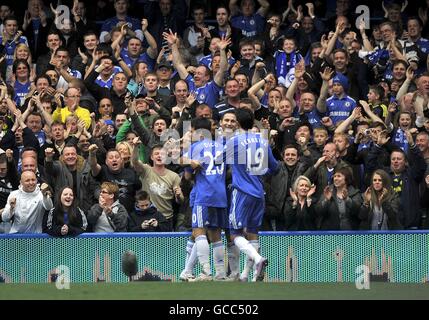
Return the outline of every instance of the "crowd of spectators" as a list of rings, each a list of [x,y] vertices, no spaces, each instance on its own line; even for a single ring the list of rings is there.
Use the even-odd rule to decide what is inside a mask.
[[[283,1],[281,5],[272,0],[229,0],[214,7],[206,2],[179,0],[138,1],[122,0],[90,2],[78,0],[61,2],[29,0],[23,13],[12,4],[0,4],[0,209],[0,233],[47,233],[53,236],[74,236],[84,232],[162,232],[191,230],[190,198],[193,182],[180,163],[181,154],[192,141],[189,122],[197,117],[211,119],[213,136],[227,138],[237,129],[236,108],[247,108],[255,114],[254,129],[268,140],[275,156],[281,163],[276,174],[263,178],[266,206],[262,231],[427,229],[429,201],[429,46],[428,1],[382,1],[380,10],[366,17],[355,10],[359,4],[352,0],[320,1]],[[96,11],[96,19],[89,15],[87,6]],[[179,133],[175,137],[168,135],[170,128]]]

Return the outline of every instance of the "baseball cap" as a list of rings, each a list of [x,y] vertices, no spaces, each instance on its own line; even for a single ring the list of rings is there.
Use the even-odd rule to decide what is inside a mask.
[[[135,95],[135,99],[143,99],[147,97],[147,94],[143,93],[139,93],[136,97]]]
[[[114,126],[114,122],[111,120],[104,120],[105,124],[108,125]]]
[[[167,68],[171,70],[173,70],[173,68],[169,62],[164,60],[165,61],[162,61],[158,64],[156,68],[157,70],[163,68],[163,67]]]

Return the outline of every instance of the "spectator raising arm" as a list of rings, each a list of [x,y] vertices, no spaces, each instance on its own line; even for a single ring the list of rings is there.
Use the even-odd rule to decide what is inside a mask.
[[[128,78],[132,77],[132,72],[131,70],[125,62],[126,61],[123,61],[120,55],[120,51],[118,50],[114,52],[114,56],[117,61],[118,65],[120,66]],[[103,61],[104,63],[104,60]]]
[[[90,165],[92,177],[97,177],[99,174],[101,170],[101,166],[97,163],[96,153],[98,149],[98,146],[95,144],[91,144],[88,150],[89,152],[89,153],[88,161]]]
[[[141,174],[145,172],[145,168],[143,163],[139,160],[139,147],[142,142],[141,141],[139,137],[135,137],[133,141],[133,146],[134,146],[131,159],[131,163],[134,169],[137,173]]]
[[[6,101],[7,107],[11,114],[14,114],[16,110],[18,110],[15,103],[12,98],[8,94],[6,85],[1,85],[0,88],[0,94],[2,98],[0,101],[4,100],[3,99],[3,97]]]
[[[289,0],[288,2],[288,6],[286,10],[283,12],[282,17],[282,21],[283,23],[286,19],[290,11],[291,11],[296,14],[297,14],[297,10],[294,8],[293,4],[293,0]]]
[[[153,59],[157,59],[158,51],[157,44],[155,39],[148,30],[148,20],[146,19],[142,19],[142,31],[145,38],[149,46],[146,51],[149,57]]]
[[[184,80],[188,77],[189,73],[186,68],[182,61],[178,47],[177,40],[177,33],[173,33],[170,29],[169,33],[164,32],[163,37],[167,42],[170,48],[172,49],[173,63],[174,68],[176,69],[181,79]]]
[[[409,87],[411,83],[414,78],[414,71],[412,67],[411,66],[407,68],[406,74],[406,78],[402,85],[398,91],[396,96],[396,100],[398,100],[402,98],[405,94],[407,94]]]
[[[111,47],[113,51],[113,53],[120,52],[121,50],[121,46],[126,35],[127,34],[126,25],[122,25],[120,29],[120,32],[117,38],[111,43]]]
[[[223,81],[225,72],[228,70],[228,61],[226,53],[226,49],[229,44],[231,44],[231,39],[229,38],[222,37],[221,41],[218,44],[218,48],[219,46],[221,60],[220,61],[220,67],[218,71],[214,77],[214,82],[220,87],[224,86],[223,85]]]
[[[150,140],[150,136],[151,136],[149,131],[142,123],[140,118],[137,114],[135,110],[135,101],[133,101],[129,106],[128,108],[129,114],[131,118],[131,122],[134,130],[137,134],[141,140],[140,140],[144,145],[148,145]]]
[[[30,101],[31,101],[33,105],[36,105],[37,109],[41,115],[44,121],[48,126],[50,128],[53,121],[52,116],[51,114],[46,111],[43,107],[42,103],[40,99],[40,95],[36,95],[38,96],[33,96]]]
[[[257,62],[255,65],[255,71],[253,74],[251,84],[252,86],[259,82],[259,81],[263,79],[261,79],[261,71],[266,70],[266,67],[264,63],[262,62]],[[262,93],[263,95],[263,92]],[[258,95],[259,97],[259,94]]]
[[[298,81],[302,78],[305,72],[305,64],[304,59],[301,59],[297,65],[295,67],[295,77],[286,93],[286,98],[290,100],[292,104],[292,105],[293,110],[296,106],[296,103],[294,97],[298,85]]]
[[[357,107],[352,111],[352,112],[350,116],[345,120],[339,124],[334,133],[346,133],[350,125],[352,125],[353,122],[358,119],[362,116],[361,112],[361,108]]]
[[[240,9],[238,5],[238,0],[230,0],[229,4],[230,16],[233,17],[239,14],[240,13]]]
[[[425,101],[425,100],[423,96],[420,96],[418,92],[416,91],[413,96],[413,103],[416,114],[416,118],[415,123],[417,127],[418,128],[422,128],[424,125],[426,118],[425,120],[424,111],[424,106],[425,102],[427,105],[427,100]]]
[[[363,42],[364,49],[369,52],[372,52],[374,49],[366,34],[365,29],[365,24],[366,26],[364,19],[361,19],[359,25],[359,29]]]
[[[342,20],[341,22],[337,24],[336,29],[332,36],[329,40],[327,48],[325,52],[325,56],[328,58],[334,49],[336,44],[336,42],[340,34],[343,33],[346,27],[344,22]]]
[[[372,110],[368,103],[366,101],[362,100],[359,101],[360,104],[363,108],[365,112],[370,118],[373,122],[379,122],[383,123],[383,120],[376,115]]]
[[[53,158],[55,154],[55,152],[53,148],[46,148],[45,151],[45,169],[48,176],[52,177],[56,177],[60,173],[60,169],[59,164],[54,162]]]
[[[267,14],[270,8],[270,5],[268,1],[266,0],[258,0],[259,5],[260,3],[260,8],[258,9],[257,14],[262,15],[260,16],[265,17]]]
[[[324,113],[327,111],[326,106],[326,101],[328,94],[329,81],[332,77],[335,71],[328,67],[326,67],[323,72],[324,73],[320,73],[321,77],[322,77],[323,83],[321,88],[320,95],[317,102],[317,109],[320,113]]]
[[[266,83],[271,82],[269,81],[275,82],[275,80],[274,75],[270,73],[266,77],[259,81],[250,88],[249,88],[248,92],[248,96],[253,102],[257,111],[261,105],[260,99],[262,98],[262,97],[264,93],[263,88],[264,87]]]

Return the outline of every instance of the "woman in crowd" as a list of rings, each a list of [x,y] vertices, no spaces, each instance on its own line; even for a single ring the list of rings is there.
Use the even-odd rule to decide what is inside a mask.
[[[125,168],[129,168],[131,165],[131,158],[133,147],[126,141],[122,141],[118,143],[117,142],[116,148],[119,152],[124,162],[124,166]]]
[[[399,213],[400,207],[399,198],[392,188],[392,184],[391,179],[387,173],[383,170],[379,169],[374,172],[372,176],[371,183],[363,195],[364,201],[359,213],[359,217],[361,220],[361,229],[370,230],[384,230],[401,229],[401,225],[399,221]]]
[[[83,211],[77,207],[74,195],[73,189],[69,187],[64,187],[57,195],[55,206],[48,212],[45,215],[43,223],[43,232],[55,237],[76,236],[86,231],[87,227],[87,220]]]
[[[319,215],[321,219],[320,224],[320,229],[325,230],[357,230],[359,226],[358,214],[362,203],[362,198],[360,192],[352,186],[352,173],[349,167],[342,167],[334,171],[332,180],[333,181],[332,185],[326,186],[320,199],[316,207],[316,211]]]
[[[32,80],[30,78],[30,67],[27,61],[23,59],[19,59],[14,62],[12,69],[13,76],[10,83],[14,89],[14,101],[18,107],[23,106],[26,96],[30,92],[32,84]]]
[[[316,186],[311,184],[311,182],[306,176],[299,176],[294,183],[293,187],[290,191],[291,201],[288,201],[285,207],[285,228],[289,231],[295,231],[316,230],[316,214],[312,197],[316,190]]]

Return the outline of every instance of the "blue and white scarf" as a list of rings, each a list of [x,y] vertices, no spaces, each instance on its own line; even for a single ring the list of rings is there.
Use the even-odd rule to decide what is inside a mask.
[[[302,59],[301,55],[295,51],[292,51],[289,55],[282,50],[277,50],[274,55],[276,63],[276,74],[279,84],[286,85],[287,82],[290,85],[294,78],[294,68],[297,63]]]
[[[405,132],[400,128],[399,127],[393,135],[393,144],[394,144],[400,148],[406,153],[408,152],[408,147],[409,147]]]

